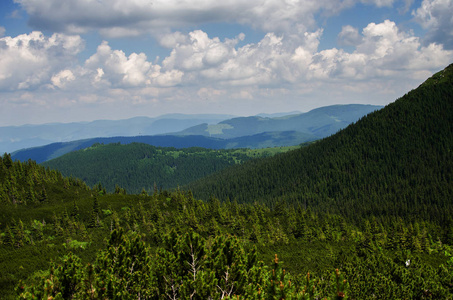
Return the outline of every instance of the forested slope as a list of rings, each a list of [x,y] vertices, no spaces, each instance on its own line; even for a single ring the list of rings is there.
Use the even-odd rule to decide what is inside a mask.
[[[116,186],[124,188],[130,193],[140,193],[143,189],[151,193],[155,188],[162,189],[169,189],[184,185],[190,182],[231,166],[242,163],[256,157],[269,156],[273,153],[296,148],[274,148],[267,150],[250,150],[246,149],[230,150],[214,150],[196,147],[181,149],[169,147],[155,147],[150,145],[135,143],[124,145],[118,143],[105,145],[98,144],[88,148],[70,153],[42,164],[47,167],[58,170],[64,175],[79,178],[91,186],[100,183],[110,192],[114,191]]]
[[[273,207],[258,203],[242,204],[212,198],[207,202],[196,200],[190,192],[178,191],[172,193],[164,191],[152,194],[127,195],[120,189],[114,194],[109,194],[100,186],[90,189],[79,181],[64,178],[55,171],[48,171],[33,163],[13,163],[6,154],[0,161],[2,184],[10,180],[9,185],[3,185],[4,191],[20,190],[27,185],[26,181],[43,183],[47,191],[47,198],[27,202],[25,194],[20,194],[13,202],[2,194],[0,228],[0,293],[4,299],[159,299],[314,299],[450,299],[453,295],[453,260],[444,229],[428,222],[410,222],[401,219],[391,223],[381,223],[374,218],[364,218],[357,227],[340,216],[316,213],[300,206],[289,206],[280,201]]]
[[[189,186],[197,197],[207,199],[213,195],[223,200],[229,199],[241,202],[266,201],[270,203],[279,198],[295,203],[299,203],[314,210],[341,214],[351,219],[371,215],[385,217],[400,217],[429,220],[450,226],[450,219],[453,214],[453,187],[452,183],[453,157],[451,151],[453,145],[453,64],[436,74],[419,87],[381,110],[368,115],[349,127],[332,136],[307,147],[260,161],[254,161],[212,176]]]
[[[452,71],[451,66],[393,104],[333,136],[310,146],[266,159],[253,160],[208,179],[206,190],[194,185],[194,191],[207,197],[202,201],[190,191],[179,189],[172,192],[155,190],[151,194],[129,195],[120,187],[111,195],[100,184],[91,189],[78,179],[66,178],[56,171],[47,170],[33,162],[15,162],[5,153],[0,161],[0,296],[8,299],[303,299],[453,299],[453,227],[451,223]]]

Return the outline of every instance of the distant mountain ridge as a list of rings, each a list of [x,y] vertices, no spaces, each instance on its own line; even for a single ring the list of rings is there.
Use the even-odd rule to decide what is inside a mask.
[[[0,127],[0,153],[13,152],[20,149],[42,146],[56,142],[67,142],[77,140],[99,137],[128,136],[151,135],[164,134],[182,130],[202,123],[215,124],[223,120],[229,119],[235,116],[223,114],[196,114],[192,115],[184,114],[167,114],[155,118],[143,117],[136,117],[128,119],[118,120],[98,120],[90,122],[58,123],[53,123],[38,125],[29,125]]]
[[[155,146],[180,148],[193,147],[203,147],[213,149],[252,148],[261,148],[281,146],[292,146],[316,140],[330,135],[345,127],[365,115],[381,108],[381,106],[363,105],[352,104],[354,105],[336,105],[319,108],[306,113],[273,118],[265,118],[257,116],[228,119],[215,124],[204,123],[170,135],[139,136],[129,137],[125,136],[109,137],[99,137],[62,143],[54,143],[44,146],[20,150],[12,153],[12,158],[24,161],[31,159],[35,160],[39,163],[58,157],[72,151],[89,147],[95,143],[118,143],[127,144],[136,142],[149,144]],[[166,122],[171,119],[161,119]]]
[[[30,159],[40,163],[57,158],[70,152],[83,149],[88,148],[97,143],[102,144],[106,144],[119,143],[124,145],[134,143],[141,143],[161,147],[173,147],[177,149],[195,147],[200,147],[210,149],[256,148],[261,148],[274,147],[282,145],[289,146],[293,146],[314,140],[311,137],[297,132],[274,132],[270,133],[264,133],[251,136],[241,137],[227,140],[202,136],[179,136],[167,135],[147,136],[125,137],[111,137],[87,139],[61,143],[53,143],[48,145],[20,150],[12,153],[11,156],[14,160],[26,161]]]
[[[335,105],[317,108],[306,113],[294,114],[271,118],[258,116],[244,117],[235,118],[222,121],[217,124],[202,124],[189,128],[175,134],[178,135],[201,135],[226,139],[258,134],[266,132],[291,131],[297,131],[307,135],[311,135],[313,139],[319,139],[330,135],[356,121],[367,114],[382,108],[382,106],[354,104],[348,105]]]

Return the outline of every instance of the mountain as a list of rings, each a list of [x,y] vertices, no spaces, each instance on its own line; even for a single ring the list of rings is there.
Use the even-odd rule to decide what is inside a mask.
[[[216,123],[197,123],[198,125],[176,133],[156,136],[148,136],[142,133],[147,132],[170,131],[180,126],[185,126],[202,120],[189,115],[170,115],[155,121],[146,128],[145,124],[149,118],[137,118],[120,121],[98,121],[90,123],[96,129],[89,133],[93,136],[102,131],[108,136],[65,142],[52,143],[44,146],[22,149],[12,153],[12,158],[24,161],[31,159],[40,163],[60,156],[71,151],[87,148],[96,143],[120,143],[124,144],[136,142],[157,146],[182,148],[189,147],[203,147],[213,149],[252,148],[260,148],[298,145],[302,143],[313,141],[330,135],[345,127],[370,112],[380,109],[380,106],[364,105],[357,105],[336,105],[319,108],[306,113],[294,115],[290,113],[282,117],[266,118],[258,116],[235,118]],[[125,135],[112,137],[113,133],[123,126]],[[130,137],[126,133],[131,132],[132,128],[143,135]],[[210,120],[214,122],[214,118]]]
[[[135,143],[124,145],[119,144],[98,145],[92,147],[72,152],[42,164],[43,166],[58,170],[65,176],[80,178],[90,186],[100,183],[110,192],[114,191],[117,185],[125,189],[130,193],[138,194],[144,189],[149,192],[153,191],[155,186],[161,189],[169,189],[184,185],[230,166],[245,162],[251,159],[269,155],[275,153],[289,150],[290,148],[262,150],[255,151],[246,149],[234,150],[214,150],[197,147],[183,149],[156,147],[150,145]]]
[[[179,135],[201,135],[226,139],[252,135],[268,132],[289,131],[296,131],[307,135],[311,135],[314,139],[322,138],[331,135],[367,114],[383,108],[381,106],[367,105],[351,104],[349,105],[335,105],[318,108],[302,114],[292,114],[279,117],[264,117],[258,116],[234,118],[222,121],[217,124],[202,124],[189,128],[177,133]]]
[[[264,160],[250,162],[211,176],[188,186],[196,197],[204,199],[214,196],[224,200],[235,199],[240,202],[267,201],[272,204],[275,199],[280,199],[319,211],[340,214],[350,219],[361,218],[366,214],[384,218],[404,217],[413,220],[429,220],[448,227],[453,213],[453,157],[451,153],[453,146],[453,64],[436,74],[416,89],[408,93],[393,103],[380,110],[363,117],[359,121],[334,135],[306,147]]]
[[[202,123],[215,124],[223,120],[234,117],[230,115],[206,114],[191,115],[179,114],[168,114],[154,118],[142,117],[138,117],[122,120],[98,120],[91,122],[67,123],[57,123],[38,125],[29,125],[0,127],[0,153],[8,152],[13,152],[20,149],[41,146],[56,142],[64,142],[97,137],[130,136],[163,134],[182,130]]]
[[[64,177],[58,172],[29,161],[14,161],[8,153],[0,157],[0,285],[2,299],[40,299],[171,298],[216,299],[233,297],[248,299],[452,299],[453,265],[452,175],[453,167],[451,151],[453,140],[453,67],[452,65],[386,108],[362,118],[356,123],[332,136],[300,149],[265,159],[252,160],[192,185],[196,194],[207,196],[203,202],[190,191],[179,188],[172,192],[155,189],[152,194],[129,195],[119,186],[112,195],[101,185],[90,188],[79,179]],[[112,148],[130,148],[122,145],[97,145],[80,153]],[[173,151],[172,158],[197,153],[196,148],[195,152]],[[207,189],[199,189],[202,181]]]
[[[293,146],[308,142],[315,140],[312,136],[296,132],[271,132],[259,134],[252,136],[241,137],[227,140],[202,136],[174,136],[170,135],[148,136],[124,137],[97,138],[61,143],[54,143],[44,146],[20,150],[12,153],[11,155],[14,160],[26,161],[30,159],[40,163],[57,158],[69,152],[91,147],[94,144],[104,144],[119,143],[123,144],[140,143],[162,147],[173,147],[178,148],[201,147],[210,149],[257,148],[263,148],[283,146]]]

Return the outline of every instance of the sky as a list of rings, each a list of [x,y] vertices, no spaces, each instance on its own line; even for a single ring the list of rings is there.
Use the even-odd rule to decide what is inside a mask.
[[[453,62],[453,0],[155,0],[0,0],[0,126],[87,121],[102,119],[123,119],[139,116],[153,117],[169,113],[202,114],[210,113],[246,116],[258,114],[297,111],[304,112],[322,106],[353,103],[385,105],[392,102],[420,84],[430,76]]]

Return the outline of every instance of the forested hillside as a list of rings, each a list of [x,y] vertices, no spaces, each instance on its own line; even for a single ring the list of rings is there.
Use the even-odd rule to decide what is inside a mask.
[[[27,201],[24,194],[19,194],[14,201],[2,195],[0,227],[0,292],[3,298],[36,299],[165,299],[169,297],[177,299],[298,299],[371,299],[450,299],[453,295],[453,260],[450,255],[452,248],[445,242],[443,229],[429,222],[410,222],[400,219],[391,223],[382,223],[372,217],[363,219],[357,227],[340,216],[316,213],[301,206],[290,206],[280,201],[273,207],[258,203],[242,204],[233,201],[221,202],[213,197],[206,202],[195,199],[190,192],[156,192],[152,194],[127,195],[120,189],[110,195],[100,186],[91,189],[76,180],[64,179],[55,171],[50,172],[33,163],[12,163],[6,155],[1,161],[2,185],[8,177],[11,184],[2,186],[3,191],[21,190],[30,174],[35,174],[29,183],[42,181],[47,190],[46,197],[35,201]]]
[[[5,153],[0,161],[0,294],[7,299],[308,299],[453,299],[452,155],[453,131],[453,64],[389,106],[364,118],[333,136],[300,149],[238,165],[190,185],[194,189],[158,190],[129,195],[120,186],[111,194],[100,184],[91,189],[79,179],[67,178],[32,162],[15,162]]]
[[[368,115],[349,127],[330,137],[304,148],[262,161],[253,161],[210,177],[188,186],[197,198],[208,199],[212,194],[222,200],[228,199],[243,202],[263,201],[271,203],[278,199],[302,205],[315,211],[339,214],[350,220],[372,215],[387,220],[393,220],[400,217],[410,220],[425,220],[434,222],[452,231],[453,201],[453,157],[451,152],[453,145],[453,64],[436,74],[419,87],[381,110]]]
[[[268,132],[251,136],[240,137],[226,140],[202,136],[174,136],[170,135],[154,136],[119,137],[103,138],[97,138],[61,143],[55,143],[40,147],[19,150],[11,154],[12,158],[23,161],[30,159],[34,160],[39,163],[54,159],[73,151],[85,149],[90,147],[94,144],[110,144],[119,143],[123,144],[142,143],[160,147],[172,147],[180,149],[184,148],[201,147],[211,149],[228,149],[251,148],[251,149],[287,146],[294,146],[315,140],[312,136],[293,131],[291,132]]]
[[[89,148],[69,153],[56,159],[47,162],[42,165],[59,171],[64,175],[79,178],[91,186],[100,183],[111,193],[118,186],[125,189],[130,193],[139,193],[143,190],[151,193],[155,188],[162,189],[168,189],[178,187],[226,168],[256,158],[270,156],[276,153],[287,151],[296,147],[262,149],[258,150],[241,149],[237,150],[214,150],[202,148],[187,148],[183,149],[156,147],[150,145],[137,143],[122,145],[118,143],[105,145],[97,144]]]

